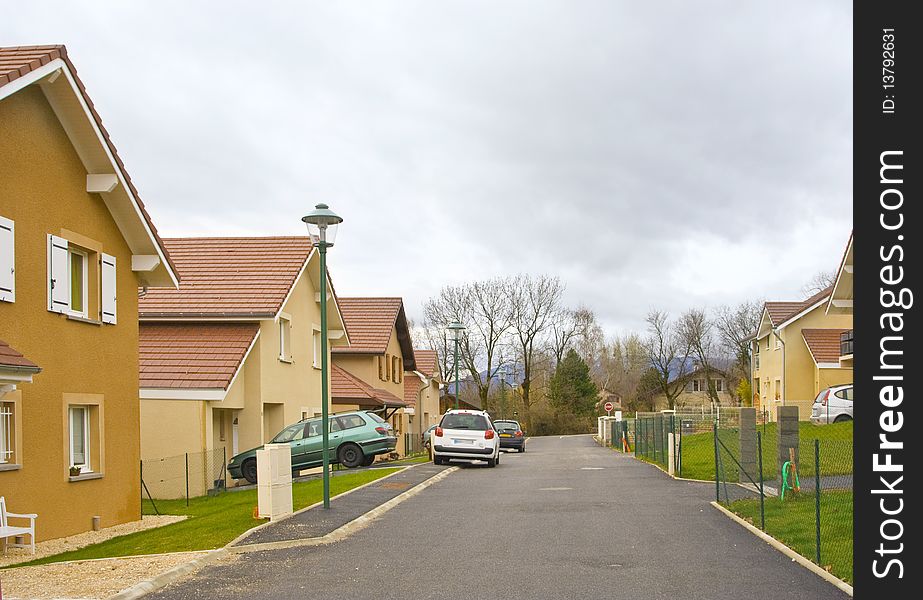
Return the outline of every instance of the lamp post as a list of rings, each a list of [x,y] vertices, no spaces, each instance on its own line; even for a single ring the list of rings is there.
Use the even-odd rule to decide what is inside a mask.
[[[330,509],[329,450],[328,365],[327,286],[326,259],[326,249],[333,246],[338,225],[343,219],[330,210],[326,204],[317,204],[314,211],[303,217],[302,221],[306,223],[312,242],[318,249],[320,257],[320,281],[321,353],[321,359],[322,423],[323,471],[323,505],[325,509]]]
[[[454,341],[454,358],[455,380],[455,409],[458,410],[459,385],[458,354],[458,346],[462,332],[466,329],[464,325],[457,321],[448,324],[447,328],[450,332]]]

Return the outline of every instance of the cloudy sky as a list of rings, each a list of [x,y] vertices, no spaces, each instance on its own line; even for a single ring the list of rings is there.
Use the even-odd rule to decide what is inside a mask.
[[[567,284],[567,301],[592,307],[610,333],[638,327],[651,306],[675,311],[754,298],[798,299],[802,285],[817,271],[835,269],[851,228],[851,6],[843,2],[538,1],[193,2],[160,0],[20,3],[0,24],[0,45],[64,43],[163,236],[304,234],[300,217],[318,202],[326,202],[345,219],[330,260],[338,291],[345,295],[401,295],[412,318],[442,285],[521,272],[558,274]]]

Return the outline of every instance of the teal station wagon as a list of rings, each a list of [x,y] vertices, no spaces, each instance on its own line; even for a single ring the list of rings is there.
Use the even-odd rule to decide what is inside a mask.
[[[352,411],[329,416],[329,443],[331,464],[337,463],[349,468],[371,465],[376,455],[394,452],[397,439],[393,434],[391,425],[374,413],[363,411]],[[311,418],[286,427],[273,438],[270,443],[289,443],[291,447],[293,472],[322,465],[323,459],[322,418]],[[229,475],[235,479],[245,479],[250,483],[257,483],[256,452],[261,446],[235,455],[228,464]]]

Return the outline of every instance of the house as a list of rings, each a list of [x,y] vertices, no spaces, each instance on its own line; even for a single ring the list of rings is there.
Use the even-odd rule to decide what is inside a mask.
[[[442,380],[436,351],[424,349],[414,349],[416,370],[405,372],[404,383],[404,400],[408,406],[404,410],[406,431],[417,436],[422,444],[422,433],[431,426],[437,423],[441,416],[439,401],[440,391]]]
[[[701,366],[696,364],[691,366],[688,372],[681,370],[670,372],[669,381],[670,385],[682,383],[680,394],[674,399],[674,409],[710,407],[713,402],[708,393],[708,382],[705,371]],[[712,367],[710,378],[719,402],[719,406],[735,406],[737,402],[729,387],[729,379],[727,373],[723,370]],[[652,398],[653,410],[658,411],[671,408],[664,392],[657,391]]]
[[[178,276],[132,181],[63,45],[0,48],[0,240],[0,371],[0,428],[3,432],[0,466],[0,493],[17,512],[37,513],[36,536],[39,541],[90,531],[96,521],[102,528],[139,519],[141,510],[138,378],[138,288],[176,287]]]
[[[835,282],[826,309],[828,315],[853,315],[853,235],[850,234],[846,249],[840,263]],[[843,368],[852,368],[853,362],[853,329],[849,328],[840,333],[839,353],[837,361]]]
[[[287,425],[322,412],[321,389],[319,255],[308,237],[230,237],[164,239],[183,281],[176,290],[146,290],[140,301],[141,454],[146,465],[163,470],[169,467],[153,462],[189,454],[192,495],[200,495],[224,479],[223,467],[234,454],[264,444]],[[332,288],[328,283],[328,349],[347,345],[349,340]],[[152,472],[151,481],[145,481],[154,497],[174,497],[185,493],[183,478],[162,478],[166,483],[158,485]]]
[[[339,297],[338,303],[350,335],[348,346],[343,345],[332,348],[333,377],[331,398],[336,411],[363,409],[376,411],[391,424],[398,438],[396,452],[405,454],[404,435],[407,431],[403,416],[404,400],[404,373],[416,369],[411,337],[401,298],[389,297],[351,298]]]
[[[813,401],[821,389],[828,386],[852,382],[852,367],[839,364],[838,356],[840,335],[852,328],[852,315],[830,313],[826,310],[833,290],[832,286],[800,302],[765,302],[757,333],[751,340],[752,352],[752,367],[753,407],[769,412],[770,418],[774,419],[776,406],[791,405],[799,406],[799,419],[809,420]],[[833,344],[837,349],[831,354]]]

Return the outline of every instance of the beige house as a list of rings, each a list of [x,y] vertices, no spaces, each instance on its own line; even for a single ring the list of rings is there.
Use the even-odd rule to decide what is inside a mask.
[[[673,403],[675,409],[709,407],[713,404],[708,394],[708,383],[703,369],[697,367],[690,372],[682,376],[683,386],[682,390]],[[720,406],[734,406],[738,403],[729,387],[727,375],[723,371],[711,368],[711,381],[717,394]],[[669,405],[666,396],[662,391],[653,396],[653,410],[658,411],[668,409]]]
[[[332,348],[332,358],[335,369],[331,396],[335,411],[359,409],[375,410],[391,423],[398,438],[396,452],[404,455],[404,434],[408,432],[404,416],[404,373],[416,369],[411,337],[401,298],[352,298],[338,297],[339,307],[350,335],[348,346],[342,345]]]
[[[431,426],[437,423],[442,415],[439,410],[440,388],[442,379],[438,363],[438,357],[435,350],[414,349],[416,370],[405,372],[404,383],[404,400],[408,406],[404,409],[405,423],[405,430],[415,436],[416,444],[422,444],[422,433]]]
[[[200,495],[224,477],[224,467],[232,455],[266,443],[286,425],[321,413],[321,389],[319,256],[307,237],[271,237],[263,238],[193,238],[164,240],[184,281],[178,290],[146,290],[140,301],[141,454],[150,475],[144,482],[151,488],[158,485],[155,470],[170,471],[189,452],[190,472],[195,474],[194,492]],[[330,349],[348,345],[348,338],[332,289],[328,284],[328,322]],[[155,496],[170,497],[185,492],[176,486],[177,479],[164,473],[162,489],[150,489]]]
[[[853,315],[853,235],[850,234],[846,249],[837,272],[837,276],[826,309],[827,315]],[[837,361],[843,368],[851,368],[853,364],[853,331],[851,327],[840,334],[840,343]]]
[[[37,541],[63,537],[140,519],[138,363],[138,287],[177,286],[177,276],[136,189],[63,45],[0,48],[0,334],[0,492],[12,512],[39,514],[35,524]]]
[[[831,354],[831,348],[838,347],[841,334],[852,328],[852,314],[827,313],[827,307],[834,287],[830,287],[801,302],[766,302],[758,330],[752,341],[752,384],[754,393],[753,404],[759,410],[768,410],[771,418],[775,419],[775,407],[785,405],[799,406],[799,419],[809,420],[813,401],[821,389],[834,385],[852,382],[853,375],[851,365],[840,364],[838,357]]]

